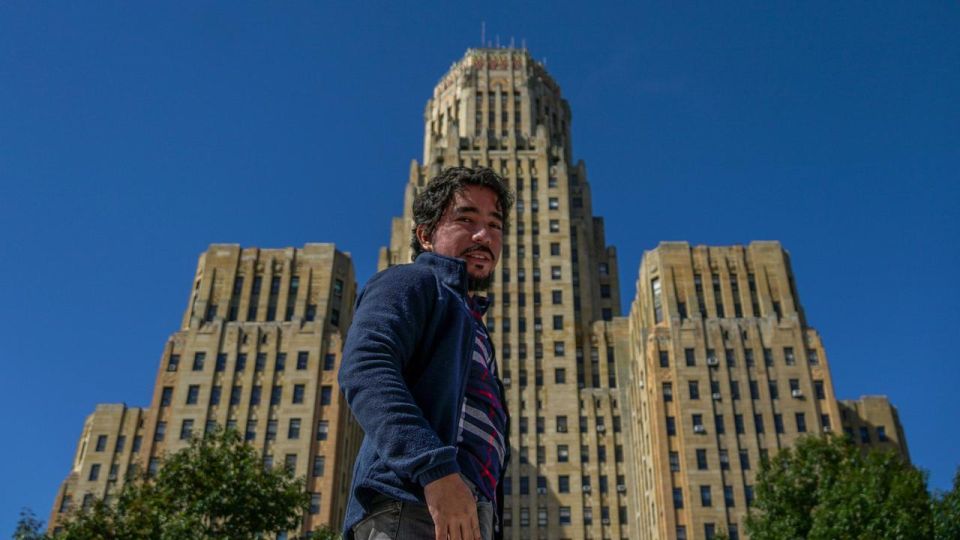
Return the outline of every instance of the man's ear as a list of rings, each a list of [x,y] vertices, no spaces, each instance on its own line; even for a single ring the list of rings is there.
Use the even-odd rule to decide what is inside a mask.
[[[421,246],[424,251],[433,251],[432,243],[429,237],[426,233],[427,225],[425,224],[419,224],[416,229],[416,235],[419,242]]]

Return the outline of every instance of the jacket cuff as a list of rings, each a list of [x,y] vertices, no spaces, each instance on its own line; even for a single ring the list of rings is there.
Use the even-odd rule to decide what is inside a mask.
[[[442,463],[425,471],[417,477],[416,481],[423,487],[432,482],[446,476],[460,472],[460,468],[455,459],[451,461]]]

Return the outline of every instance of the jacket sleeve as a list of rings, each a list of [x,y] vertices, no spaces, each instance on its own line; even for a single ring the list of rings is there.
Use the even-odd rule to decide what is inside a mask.
[[[401,478],[423,486],[446,475],[460,471],[456,461],[456,447],[444,444],[430,425],[411,394],[403,375],[404,369],[414,355],[439,294],[435,277],[411,268],[395,268],[377,275],[369,281],[358,299],[352,323],[345,342],[342,362],[338,377],[341,388],[354,415],[384,463]]]

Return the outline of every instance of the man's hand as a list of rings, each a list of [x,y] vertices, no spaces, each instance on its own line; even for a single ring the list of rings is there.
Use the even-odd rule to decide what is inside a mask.
[[[425,497],[430,514],[435,524],[435,540],[481,540],[476,504],[476,500],[468,487],[457,472],[428,483],[424,488]]]

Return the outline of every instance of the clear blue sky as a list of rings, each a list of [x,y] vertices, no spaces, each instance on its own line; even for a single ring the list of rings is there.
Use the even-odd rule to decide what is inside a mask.
[[[800,295],[811,324],[822,332],[839,395],[887,394],[899,408],[915,464],[931,472],[931,486],[945,488],[960,461],[958,337],[960,294],[960,98],[960,9],[955,2],[703,3],[662,7],[626,3],[587,8],[585,4],[526,3],[510,8],[477,3],[412,7],[371,3],[129,2],[86,3],[10,1],[0,3],[0,421],[4,434],[0,452],[0,534],[10,534],[20,506],[30,506],[45,519],[71,461],[83,420],[99,401],[147,405],[164,342],[181,321],[198,255],[213,241],[274,248],[329,241],[352,253],[361,283],[374,273],[378,247],[388,242],[391,216],[399,215],[410,159],[421,159],[423,109],[432,88],[451,63],[480,41],[481,20],[491,41],[524,38],[534,56],[544,59],[572,106],[574,156],[587,162],[596,214],[606,218],[608,242],[619,249],[623,303],[629,305],[642,252],[664,239],[727,245],[758,239],[779,239],[792,254]]]

